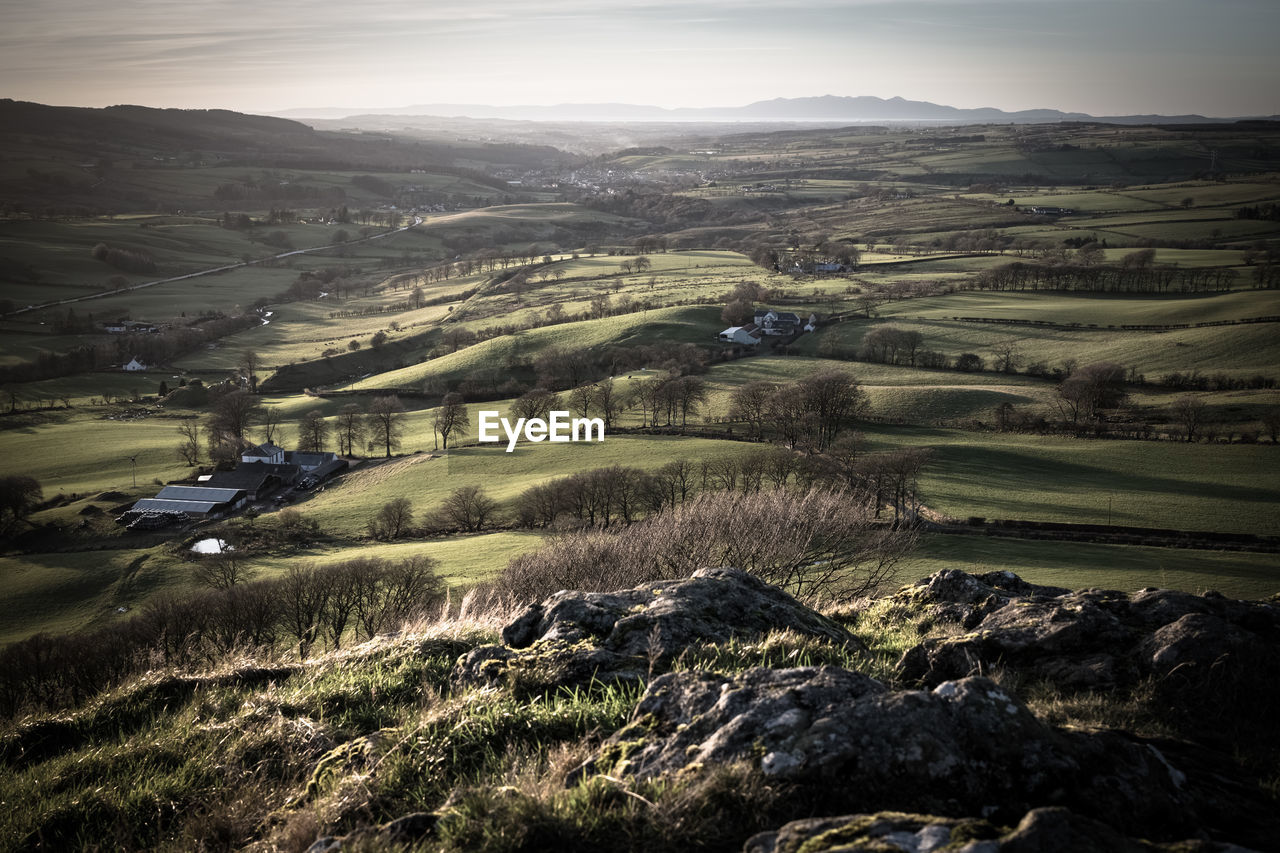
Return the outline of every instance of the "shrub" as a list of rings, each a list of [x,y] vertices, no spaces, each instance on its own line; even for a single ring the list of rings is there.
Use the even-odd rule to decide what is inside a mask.
[[[521,601],[532,601],[562,589],[603,591],[629,587],[656,580],[684,577],[703,567],[736,566],[802,597],[847,600],[864,595],[894,580],[899,562],[915,543],[912,531],[875,523],[873,510],[843,493],[813,488],[800,493],[775,489],[748,493],[705,493],[678,507],[612,533],[591,530],[569,534],[538,551],[513,559],[498,582],[501,589]]]

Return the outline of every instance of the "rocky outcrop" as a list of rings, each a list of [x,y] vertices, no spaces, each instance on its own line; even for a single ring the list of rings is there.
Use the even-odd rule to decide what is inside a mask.
[[[1011,573],[940,572],[867,607],[893,643],[907,624],[918,630],[949,622],[964,633],[929,638],[905,652],[887,683],[854,670],[864,658],[832,654],[843,666],[768,668],[731,644],[682,658],[688,651],[789,630],[824,650],[865,649],[846,629],[742,571],[715,568],[681,579],[610,593],[561,592],[525,609],[502,631],[502,643],[469,651],[453,668],[454,685],[533,694],[599,682],[648,683],[627,724],[599,745],[565,780],[569,788],[594,776],[656,809],[645,793],[692,790],[738,773],[768,791],[761,808],[777,808],[778,823],[798,815],[844,815],[793,821],[747,840],[747,853],[787,853],[853,850],[994,853],[1069,851],[1239,851],[1218,839],[1275,849],[1275,796],[1267,791],[1280,745],[1274,733],[1280,664],[1280,605],[1150,589],[1131,594],[1093,589],[1075,591],[1026,583]],[[1095,700],[1130,713],[1137,707],[1154,730],[1180,734],[1163,740],[1103,729],[1059,727],[1035,714],[1018,692],[1047,682],[1058,690],[1117,694]],[[437,815],[411,815],[399,822],[317,841],[316,853],[346,844],[410,843],[432,831]],[[360,766],[366,745],[356,742],[325,759],[337,767]],[[736,848],[748,832],[718,834]],[[471,820],[443,809],[449,820]]]
[[[773,631],[790,631],[853,647],[861,644],[846,630],[782,591],[737,568],[699,570],[691,578],[659,582],[613,593],[561,592],[527,608],[502,630],[503,645],[481,647],[470,652],[455,669],[455,682],[464,685],[522,684],[526,689],[589,684],[593,681],[637,681],[667,670],[678,655],[698,645],[764,635]]]
[[[1030,584],[1011,572],[999,571],[974,575],[958,570],[943,570],[901,589],[887,599],[890,606],[906,618],[928,622],[953,622],[970,630],[986,616],[1017,598],[1051,598],[1067,594],[1069,589]]]
[[[864,851],[914,853],[983,853],[1161,853],[1248,853],[1245,848],[1193,839],[1162,844],[1127,837],[1108,826],[1062,808],[1041,808],[1029,811],[1014,829],[999,828],[984,820],[969,818],[950,818],[889,812],[794,821],[773,832],[762,833],[747,840],[743,853],[827,853]]]
[[[974,677],[944,683],[931,691],[890,690],[867,676],[837,668],[754,669],[731,677],[689,671],[667,674],[653,681],[633,713],[633,722],[616,733],[570,781],[595,772],[642,778],[680,775],[713,763],[751,762],[767,777],[824,790],[824,796],[857,810],[906,809],[928,813],[990,817],[1014,821],[1037,806],[1066,805],[1110,824],[1140,833],[1187,824],[1194,809],[1183,775],[1154,748],[1111,733],[1084,734],[1057,730],[1039,721],[1022,703],[986,678]]]
[[[1197,721],[1216,711],[1227,701],[1247,702],[1253,709],[1275,708],[1276,685],[1280,680],[1280,609],[1273,604],[1230,600],[1213,593],[1198,596],[1176,591],[1148,589],[1131,594],[1094,588],[1072,592],[1028,585],[989,583],[993,575],[971,576],[961,572],[944,572],[905,590],[894,598],[916,599],[970,630],[962,636],[929,639],[906,651],[897,668],[902,680],[928,687],[950,680],[1002,668],[1016,672],[1020,678],[1047,681],[1065,690],[1109,690],[1149,682],[1162,702],[1176,702]]]

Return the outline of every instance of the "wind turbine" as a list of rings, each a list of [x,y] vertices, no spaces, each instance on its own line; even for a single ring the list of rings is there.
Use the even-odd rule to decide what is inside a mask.
[[[133,487],[136,487],[136,460],[137,454],[126,457],[132,462],[132,483]]]

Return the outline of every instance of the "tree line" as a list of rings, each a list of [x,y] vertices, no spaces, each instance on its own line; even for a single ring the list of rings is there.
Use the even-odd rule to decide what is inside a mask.
[[[358,642],[394,628],[442,600],[444,588],[433,559],[418,556],[397,562],[361,557],[323,566],[293,566],[278,578],[237,583],[191,596],[162,595],[145,604],[140,613],[123,622],[91,631],[58,636],[43,633],[0,649],[0,713],[11,718],[25,712],[72,707],[109,686],[156,666],[189,667],[209,664],[239,650],[255,653],[292,648],[303,658],[317,649],[337,649],[346,641]]]

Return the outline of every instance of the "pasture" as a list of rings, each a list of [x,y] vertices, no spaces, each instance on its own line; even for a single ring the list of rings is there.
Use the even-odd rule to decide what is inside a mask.
[[[230,314],[263,305],[265,323],[213,341],[143,375],[104,371],[9,384],[0,421],[0,475],[34,475],[52,502],[29,519],[44,528],[38,547],[0,552],[11,605],[0,641],[120,619],[160,593],[193,590],[188,566],[174,551],[111,525],[110,510],[193,473],[177,455],[178,425],[208,416],[208,408],[101,403],[101,397],[149,397],[181,376],[222,379],[252,350],[272,391],[261,399],[284,419],[276,440],[293,448],[301,418],[314,410],[329,418],[378,394],[403,390],[407,410],[397,456],[370,459],[295,504],[327,537],[297,553],[255,557],[254,569],[268,577],[300,561],[330,562],[354,556],[432,555],[453,587],[493,575],[510,557],[541,544],[541,533],[504,529],[473,535],[374,543],[365,538],[367,521],[387,500],[405,496],[423,517],[459,486],[482,485],[507,511],[524,488],[575,472],[618,463],[651,469],[671,460],[748,453],[759,445],[697,436],[700,429],[724,430],[733,389],[756,379],[785,383],[820,369],[845,369],[859,379],[868,398],[867,449],[929,448],[919,490],[928,509],[962,520],[971,516],[1280,534],[1280,457],[1267,437],[1254,444],[1099,441],[982,431],[1001,403],[1056,419],[1056,381],[1025,374],[1027,367],[1114,361],[1153,381],[1172,373],[1280,378],[1280,326],[1270,323],[1140,332],[1119,327],[1227,322],[1280,314],[1280,290],[1246,290],[1274,255],[1280,224],[1238,209],[1280,201],[1274,174],[1263,171],[1274,143],[1259,131],[1212,130],[1224,173],[1208,180],[1200,130],[1074,125],[1034,127],[800,129],[671,140],[667,152],[624,152],[587,163],[537,150],[449,139],[453,162],[392,172],[382,161],[345,169],[233,168],[140,155],[120,161],[107,182],[168,203],[111,216],[13,217],[0,221],[0,295],[14,307],[76,297],[76,317],[183,323],[205,313]],[[475,446],[479,408],[508,411],[511,399],[470,405],[471,427],[447,453],[437,453],[431,422],[442,391],[470,381],[496,397],[507,381],[537,382],[534,361],[549,351],[691,343],[718,354],[724,296],[745,280],[776,291],[764,305],[850,317],[800,338],[786,357],[768,350],[706,369],[708,397],[684,436],[615,433],[598,445]],[[1011,569],[1035,582],[1132,588],[1149,584],[1262,597],[1275,591],[1276,556],[929,535],[908,571]],[[1155,264],[1233,272],[1233,291],[1177,296],[981,292],[951,288],[1003,264],[1051,263],[1090,236],[1105,241],[1104,262],[1118,264],[1135,249],[1155,248]],[[0,366],[14,366],[86,344],[111,347],[109,335],[62,333],[62,307],[0,318]],[[851,361],[869,332],[885,325],[921,332],[927,350],[981,356],[989,369],[973,373]],[[843,241],[863,251],[854,274],[820,278],[773,271],[748,260],[757,249],[820,254]],[[1280,391],[1257,387],[1198,394],[1227,433],[1256,428],[1280,405]],[[261,188],[308,187],[296,222],[225,229],[213,194],[245,193],[244,211],[262,221],[272,207]],[[1178,388],[1132,384],[1125,412],[1164,428]],[[344,245],[133,291],[108,291],[107,280],[121,274],[126,285],[332,244],[346,231]],[[157,273],[125,273],[91,257],[97,242],[151,254]],[[322,297],[288,302],[281,296],[307,272],[339,282]],[[37,146],[28,145],[0,165],[0,183],[44,166]],[[393,212],[425,220],[407,231],[355,243]],[[616,377],[619,393],[667,368],[654,364]],[[1018,373],[993,373],[996,354],[1011,345],[1020,357]],[[472,273],[434,281],[440,263],[471,263]],[[649,252],[638,270],[636,248],[660,236],[672,250]],[[59,173],[75,184],[88,173],[60,154]],[[1018,207],[1069,207],[1069,216],[1032,216]],[[358,224],[329,224],[337,204],[346,204]],[[597,319],[546,323],[595,310]],[[640,414],[630,410],[619,426],[638,427]],[[410,306],[415,286],[432,305]],[[303,388],[341,391],[329,397],[300,393]]]

